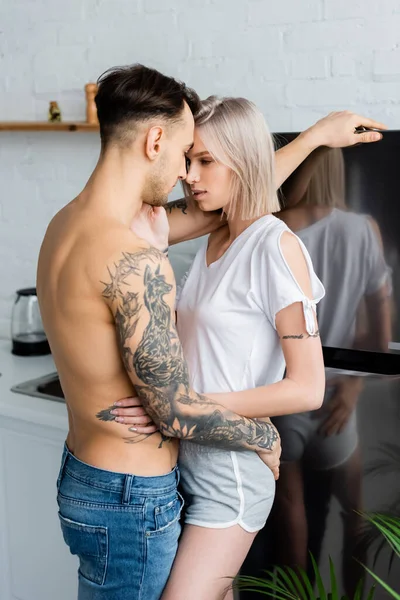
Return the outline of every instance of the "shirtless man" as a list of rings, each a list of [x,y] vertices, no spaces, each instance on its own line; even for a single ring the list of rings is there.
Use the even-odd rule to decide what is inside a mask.
[[[182,502],[177,491],[178,471],[176,466],[179,438],[234,449],[244,448],[255,451],[274,469],[280,454],[278,434],[268,420],[248,420],[221,407],[216,396],[201,397],[189,388],[187,371],[174,325],[175,281],[166,255],[133,233],[129,226],[145,204],[163,206],[176,182],[186,176],[185,154],[193,144],[193,116],[199,100],[195,92],[151,69],[138,65],[109,71],[101,79],[96,99],[102,143],[100,161],[81,194],[56,215],[48,227],[39,258],[37,288],[43,321],[66,398],[69,418],[69,430],[57,484],[61,526],[70,551],[79,557],[79,600],[157,600],[161,595],[175,555],[180,528],[179,518]],[[134,388],[154,425],[138,432],[115,422],[114,400],[134,396]],[[218,227],[219,216],[201,217],[196,211],[185,234],[174,238],[178,241],[201,234]],[[284,179],[313,148],[306,137],[291,158],[286,150]],[[153,215],[160,216],[161,210],[156,208]]]
[[[100,125],[102,148],[98,165],[81,194],[57,214],[49,225],[39,256],[37,287],[42,317],[68,407],[69,430],[58,482],[60,517],[64,538],[72,553],[79,556],[79,599],[134,600],[157,600],[161,595],[174,559],[180,530],[179,517],[182,503],[177,491],[178,473],[177,467],[178,437],[223,447],[255,450],[266,460],[279,458],[279,437],[270,422],[246,419],[227,410],[211,398],[198,395],[188,386],[188,375],[174,323],[175,282],[169,261],[164,254],[136,236],[128,227],[145,202],[155,206],[163,206],[177,181],[186,177],[185,153],[192,146],[194,125],[192,113],[197,108],[198,96],[182,84],[153,70],[138,65],[114,70],[103,75],[96,100]],[[111,412],[114,400],[133,395],[134,387],[159,432],[152,434],[136,434],[116,423]]]

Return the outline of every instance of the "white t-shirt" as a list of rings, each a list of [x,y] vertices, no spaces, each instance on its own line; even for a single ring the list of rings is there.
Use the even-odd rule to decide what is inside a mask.
[[[315,271],[323,282],[327,295],[318,307],[318,320],[322,345],[344,348],[351,348],[354,342],[357,313],[362,298],[376,292],[385,284],[391,282],[391,275],[369,217],[334,208],[330,214],[304,229],[297,231],[296,235],[302,240],[312,258]]]
[[[207,267],[206,261],[207,239],[199,249],[177,301],[177,328],[189,370],[190,384],[197,393],[204,393],[237,391],[274,383],[282,379],[285,368],[285,362],[275,324],[276,313],[295,302],[302,302],[308,334],[315,334],[315,305],[324,295],[324,288],[314,272],[310,257],[303,243],[299,240],[308,265],[312,286],[313,300],[307,298],[296,281],[281,251],[280,240],[282,233],[291,230],[281,221],[270,214],[257,220],[238,236],[222,257]]]

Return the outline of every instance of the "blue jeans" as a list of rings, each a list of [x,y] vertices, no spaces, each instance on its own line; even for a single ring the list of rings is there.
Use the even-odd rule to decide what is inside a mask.
[[[168,578],[176,554],[180,529],[179,519],[183,501],[177,490],[179,475],[178,467],[164,476],[146,477],[111,472],[93,467],[78,460],[65,447],[57,483],[58,493],[59,516],[64,539],[71,552],[79,558],[79,583],[78,600],[159,600]]]

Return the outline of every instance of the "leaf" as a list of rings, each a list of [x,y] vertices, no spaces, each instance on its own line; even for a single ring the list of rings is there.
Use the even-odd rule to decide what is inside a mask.
[[[260,594],[270,596],[272,591],[274,596],[274,600],[297,600],[297,597],[292,594],[284,587],[276,581],[273,573],[267,572],[266,574],[268,579],[259,578],[247,576],[240,576],[234,586],[234,587],[243,591],[257,592]]]
[[[353,600],[362,600],[363,584],[363,580],[360,580],[357,586],[354,596]]]
[[[332,561],[331,557],[329,557],[330,572],[331,590],[332,600],[339,600],[337,584],[336,576],[333,562]]]
[[[301,575],[304,583],[307,589],[308,595],[308,596],[307,600],[313,600],[315,597],[314,590],[313,592],[313,587],[307,574],[304,569],[300,568],[302,567],[297,567],[299,572]]]
[[[307,596],[306,590],[305,590],[303,585],[294,569],[289,569],[288,567],[288,572],[289,572],[295,584],[297,589],[297,593],[301,595],[302,600],[310,600],[310,596]]]
[[[374,584],[371,588],[371,589],[368,595],[367,600],[373,600],[373,599],[375,592],[375,586]]]
[[[378,529],[387,541],[396,555],[400,557],[400,519],[395,517],[379,513],[365,514],[361,513],[364,518]]]
[[[366,547],[368,548],[380,540],[380,542],[375,551],[373,557],[373,566],[374,568],[381,552],[386,545],[386,540],[380,537],[382,534],[379,528],[377,528],[374,521],[370,517],[374,514],[367,514],[359,512],[360,516],[366,519],[366,521],[358,537],[359,537],[355,551],[356,555],[363,552]],[[400,512],[400,501],[396,500],[383,511],[377,513],[384,517],[391,519],[394,515],[398,515]],[[392,550],[389,562],[388,572],[389,572],[396,552]],[[400,526],[400,521],[397,516],[397,522]]]
[[[372,571],[364,565],[362,565],[365,569],[387,592],[396,600],[400,600],[400,594],[399,594],[395,591]]]
[[[315,560],[312,554],[310,552],[310,555],[314,571],[320,599],[318,600],[328,600],[327,596],[319,570]]]
[[[298,598],[299,594],[299,592],[296,588],[294,584],[290,579],[289,575],[286,573],[284,568],[279,567],[275,567],[276,576],[281,578],[286,586],[286,589],[291,593],[292,593],[294,598]],[[287,566],[286,569],[287,571],[291,571],[290,570]]]

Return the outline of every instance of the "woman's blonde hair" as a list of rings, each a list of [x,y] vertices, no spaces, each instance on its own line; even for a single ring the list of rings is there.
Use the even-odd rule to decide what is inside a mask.
[[[308,205],[316,205],[341,208],[345,208],[345,170],[343,154],[341,148],[323,148],[317,159],[317,165],[310,179],[308,187],[301,202]]]
[[[209,96],[210,97],[201,102],[201,107],[194,116],[202,141],[213,158],[232,170],[230,194],[231,199],[226,210],[228,217],[235,215],[244,221],[257,218],[267,213],[273,213],[280,210],[275,183],[275,155],[272,137],[261,111],[251,102],[243,98]],[[184,183],[185,194],[190,195],[190,187]]]

